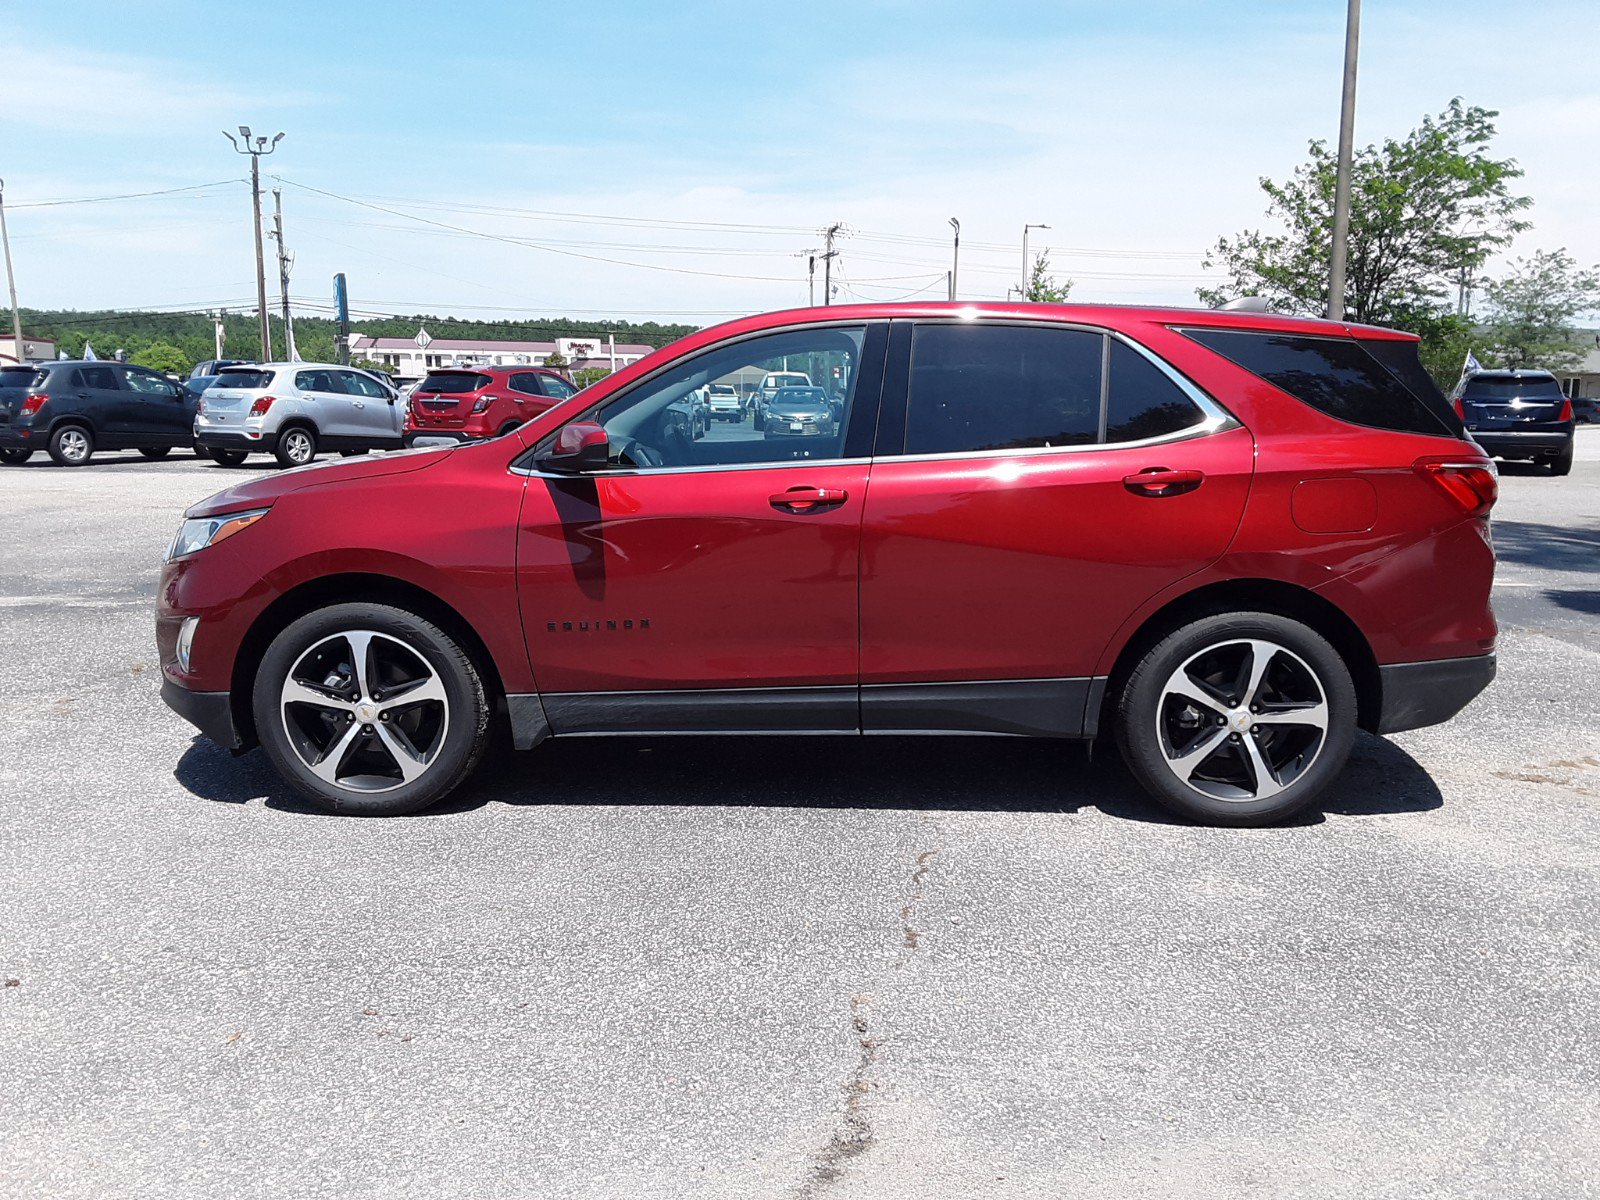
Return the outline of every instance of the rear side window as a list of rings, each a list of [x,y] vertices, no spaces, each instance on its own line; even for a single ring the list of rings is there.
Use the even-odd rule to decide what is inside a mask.
[[[1176,384],[1151,361],[1122,342],[1111,342],[1105,440],[1110,443],[1135,441],[1177,433],[1203,422],[1206,415]]]
[[[458,394],[474,392],[490,386],[492,382],[491,376],[475,372],[457,371],[437,371],[429,373],[417,390],[429,393]]]
[[[530,372],[520,372],[510,376],[508,381],[510,389],[521,394],[539,396],[543,394],[540,389],[538,376]]]
[[[255,370],[240,370],[228,369],[220,373],[215,382],[215,386],[222,388],[260,389],[270,387],[272,383],[273,375],[271,371]]]
[[[302,392],[315,392],[329,394],[346,394],[346,390],[340,377],[341,372],[322,370],[296,372],[295,387]]]
[[[87,389],[110,390],[122,390],[117,379],[117,373],[108,367],[83,367],[78,370],[76,385]]]
[[[1103,343],[1101,335],[1080,330],[968,324],[918,325],[914,337],[904,453],[919,454],[1054,447],[1093,443],[1098,441]]]
[[[1366,344],[1354,339],[1218,329],[1183,329],[1187,336],[1326,415],[1345,422],[1378,429],[1441,436],[1456,436],[1459,430],[1367,350]]]

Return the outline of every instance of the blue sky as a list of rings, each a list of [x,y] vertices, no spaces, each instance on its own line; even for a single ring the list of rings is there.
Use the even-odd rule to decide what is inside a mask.
[[[246,174],[219,131],[240,125],[288,134],[264,172],[281,177],[296,299],[324,305],[333,271],[347,272],[357,307],[393,311],[659,317],[697,322],[806,301],[805,251],[830,221],[844,221],[838,300],[941,294],[952,215],[962,220],[961,295],[1000,298],[1021,273],[1022,224],[1049,223],[1032,237],[1085,301],[1186,303],[1203,279],[1202,256],[1217,236],[1262,222],[1258,176],[1285,177],[1311,138],[1336,136],[1344,0],[959,4],[889,0],[758,5],[719,3],[573,5],[344,3],[65,3],[48,12],[0,0],[8,28],[27,18],[28,52],[8,51],[0,155],[22,302],[33,305],[182,307],[247,302],[254,291],[247,190],[239,184],[145,199],[34,207],[42,201],[209,184]],[[1599,75],[1579,50],[1596,44],[1594,4],[1366,0],[1357,136],[1362,143],[1404,133],[1455,95],[1502,111],[1496,151],[1523,163],[1536,228],[1515,249],[1567,247],[1584,262],[1600,261]]]

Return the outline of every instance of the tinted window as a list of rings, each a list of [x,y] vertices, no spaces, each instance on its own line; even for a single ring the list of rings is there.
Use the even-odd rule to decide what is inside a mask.
[[[1485,379],[1474,377],[1467,380],[1462,394],[1464,399],[1489,400],[1508,400],[1516,398],[1556,401],[1564,396],[1554,377],[1535,377],[1518,379],[1502,378]]]
[[[0,367],[0,388],[41,386],[47,373],[32,366],[12,366],[10,367]]]
[[[158,376],[137,371],[128,371],[125,376],[128,386],[133,390],[138,392],[168,396],[176,394],[176,386]]]
[[[344,390],[337,377],[339,373],[323,370],[297,372],[295,378],[295,387],[301,391],[335,394],[343,394]]]
[[[552,376],[538,376],[539,380],[542,384],[546,396],[558,399],[565,399],[575,394],[576,390],[562,379]]]
[[[229,369],[221,372],[216,380],[216,386],[224,388],[262,389],[272,386],[273,375],[271,371],[251,369]]]
[[[1188,336],[1323,413],[1346,422],[1379,429],[1435,435],[1452,435],[1455,431],[1354,339],[1212,329],[1185,329]]]
[[[537,396],[542,395],[539,385],[539,378],[536,374],[529,372],[521,372],[509,376],[509,388],[521,394]]]
[[[1100,334],[1064,329],[957,324],[919,326],[914,334],[905,453],[914,454],[1053,447],[1093,443],[1098,440],[1103,338]]]
[[[491,376],[475,372],[457,371],[430,371],[416,390],[429,393],[460,394],[474,392],[490,386],[492,382]]]
[[[1148,359],[1125,344],[1112,340],[1105,440],[1114,443],[1164,436],[1178,432],[1204,421],[1204,413],[1170,378]]]
[[[76,373],[78,380],[76,386],[88,389],[121,390],[115,371],[108,367],[83,367]]]

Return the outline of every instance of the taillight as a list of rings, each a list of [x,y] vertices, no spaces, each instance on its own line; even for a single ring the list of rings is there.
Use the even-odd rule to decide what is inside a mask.
[[[1431,481],[1469,516],[1483,516],[1488,514],[1498,496],[1498,482],[1492,466],[1479,462],[1464,462],[1422,459],[1414,464],[1414,470]]]
[[[480,413],[485,412],[488,408],[498,397],[491,395],[485,395],[479,397],[471,409],[471,413]]]
[[[24,398],[20,411],[22,415],[34,415],[50,399],[47,393],[29,393]]]
[[[275,397],[269,396],[262,396],[255,400],[249,412],[249,416],[262,416],[266,414],[275,401]]]
[[[1453,400],[1452,405],[1457,417],[1465,420],[1464,404],[1461,397],[1458,397]]]
[[[1558,421],[1571,421],[1574,417],[1573,407],[1570,398],[1564,399],[1558,417]]]

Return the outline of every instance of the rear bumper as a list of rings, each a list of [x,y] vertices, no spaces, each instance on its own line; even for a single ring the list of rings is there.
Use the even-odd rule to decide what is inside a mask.
[[[475,440],[483,440],[490,435],[479,433],[474,433],[459,429],[407,429],[403,435],[403,446],[408,449],[413,448],[418,439],[447,440],[459,443]]]
[[[43,439],[34,439],[30,437],[31,427],[19,427],[9,424],[0,425],[0,449],[40,449],[43,443]]]
[[[1382,704],[1377,733],[1388,734],[1439,724],[1452,718],[1483,691],[1496,676],[1497,655],[1488,655],[1403,664],[1379,665],[1382,690]]]
[[[1572,445],[1573,432],[1570,426],[1565,430],[1530,432],[1506,431],[1470,431],[1470,436],[1488,454],[1504,458],[1525,458],[1554,457]]]
[[[230,431],[225,432],[197,428],[194,434],[194,442],[209,449],[233,450],[260,453],[271,453],[276,449],[277,433],[264,433],[258,437],[250,437],[243,433]]]
[[[234,750],[242,748],[242,741],[233,723],[230,697],[228,692],[197,692],[183,687],[168,678],[162,683],[161,698],[168,707],[193,725],[206,737],[224,748]]]

